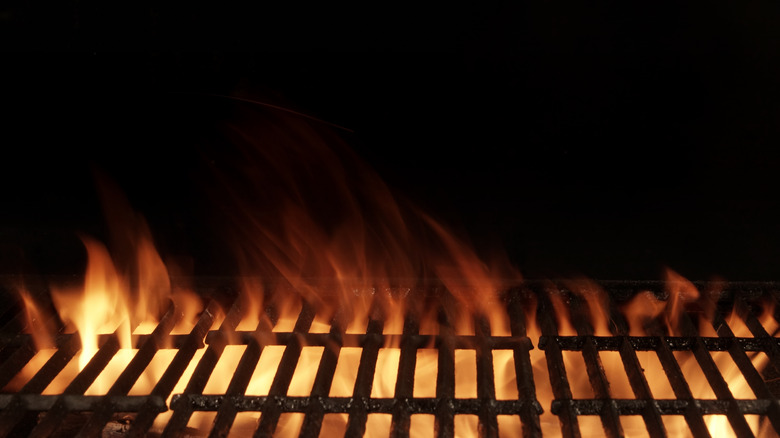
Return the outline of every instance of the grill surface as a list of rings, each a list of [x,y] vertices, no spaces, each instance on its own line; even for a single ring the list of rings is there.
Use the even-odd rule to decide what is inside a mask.
[[[373,307],[365,334],[344,334],[344,315],[335,314],[328,333],[309,333],[316,312],[304,303],[291,332],[270,332],[278,318],[272,308],[267,311],[268,319],[252,331],[237,331],[243,311],[236,300],[218,328],[212,327],[220,307],[212,301],[188,335],[169,335],[181,313],[171,306],[152,334],[133,336],[138,352],[104,396],[83,395],[119,349],[117,334],[100,336],[100,350],[60,395],[40,395],[80,349],[80,340],[74,333],[57,337],[57,351],[17,393],[0,394],[0,436],[158,436],[198,436],[198,432],[187,427],[195,411],[216,413],[208,436],[227,436],[240,412],[261,412],[253,436],[273,436],[284,414],[303,413],[300,436],[319,436],[326,414],[347,414],[346,437],[364,436],[369,414],[390,414],[390,437],[409,436],[413,414],[434,415],[436,436],[454,437],[456,415],[477,415],[480,435],[489,437],[502,435],[498,415],[519,416],[524,436],[541,436],[540,416],[545,409],[558,416],[564,436],[580,436],[581,416],[598,416],[607,436],[624,436],[621,417],[640,415],[650,436],[667,436],[664,416],[681,416],[695,436],[710,437],[704,415],[725,415],[737,436],[755,436],[744,415],[758,415],[775,430],[780,430],[780,406],[773,376],[780,375],[780,343],[758,322],[756,300],[775,299],[776,290],[773,284],[731,284],[718,303],[712,325],[718,337],[700,337],[695,327],[699,313],[682,314],[681,329],[685,337],[666,337],[660,328],[648,327],[655,336],[628,336],[628,325],[613,301],[610,310],[611,337],[593,336],[585,305],[577,295],[561,292],[569,300],[576,336],[559,336],[552,304],[542,284],[531,284],[505,294],[512,336],[492,336],[487,319],[475,318],[473,335],[457,335],[451,313],[445,307],[438,310],[438,335],[420,334],[419,314],[406,314],[402,336],[383,334],[384,309]],[[2,340],[0,381],[4,387],[37,353],[30,335],[6,333]],[[400,356],[393,398],[371,397],[379,349],[387,345],[392,335],[400,339]],[[362,348],[352,396],[346,398],[328,396],[340,353],[344,345]],[[275,345],[286,346],[266,397],[244,395],[264,349]],[[304,347],[324,346],[309,397],[286,395]],[[148,396],[126,395],[157,352],[167,341],[178,351]],[[436,398],[414,397],[414,380],[418,348],[437,348]],[[226,347],[230,345],[246,346],[224,394],[204,394],[205,387]],[[493,350],[511,350],[518,396],[515,400],[496,400]],[[674,393],[676,399],[654,399],[636,352],[655,351]],[[476,358],[476,398],[455,397],[455,350],[472,350]],[[635,399],[615,399],[610,396],[610,386],[599,352],[618,351]],[[727,351],[756,397],[748,400],[735,399],[711,355],[710,351]],[[696,399],[674,355],[675,351],[691,351],[717,399]],[[530,351],[535,347],[526,332],[525,309],[538,303],[536,318],[542,332],[537,347],[544,351],[550,382],[535,382]],[[199,348],[207,347],[182,393],[173,395],[170,404],[173,413],[163,431],[150,430],[157,415],[167,410],[166,401]],[[640,290],[661,290],[660,283],[603,283],[617,301]],[[595,397],[588,399],[574,398],[570,384],[572,373],[587,373]],[[723,317],[733,307],[753,337],[736,337]],[[566,351],[582,352],[586,370],[567,369],[563,356]],[[747,352],[764,352],[771,360],[763,376],[752,363]],[[547,407],[538,402],[536,385],[550,386],[555,400]]]

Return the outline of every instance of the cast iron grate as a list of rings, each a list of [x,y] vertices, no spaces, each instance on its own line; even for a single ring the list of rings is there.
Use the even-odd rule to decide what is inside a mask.
[[[435,428],[441,436],[453,436],[455,414],[478,415],[480,428],[488,436],[497,436],[497,415],[519,415],[529,433],[538,433],[541,408],[536,400],[528,352],[533,347],[526,336],[518,300],[510,300],[510,307],[515,308],[517,317],[512,319],[512,337],[492,337],[485,319],[477,319],[474,336],[455,335],[444,311],[440,315],[440,335],[419,335],[417,318],[409,314],[405,319],[400,344],[400,355],[394,398],[371,398],[371,391],[379,350],[391,335],[382,334],[383,320],[380,309],[374,309],[364,334],[344,334],[339,321],[334,321],[328,334],[307,333],[314,315],[310,308],[304,307],[291,333],[276,333],[275,339],[263,346],[259,341],[260,333],[241,332],[238,336],[227,334],[238,320],[228,317],[219,331],[208,333],[207,342],[215,358],[231,338],[249,344],[225,395],[202,395],[204,381],[192,381],[183,394],[174,396],[172,406],[174,413],[166,431],[182,429],[193,411],[217,411],[211,435],[216,436],[226,435],[238,411],[262,411],[255,436],[272,436],[276,428],[281,413],[296,412],[305,414],[301,436],[318,436],[324,414],[345,412],[349,417],[345,436],[364,436],[367,415],[380,413],[392,415],[391,436],[409,436],[411,414],[431,414],[435,416]],[[242,396],[262,349],[265,345],[287,345],[267,397]],[[302,345],[326,347],[309,397],[290,397],[286,395]],[[359,345],[362,349],[352,397],[328,397],[329,390],[341,345]],[[414,398],[413,391],[416,350],[432,344],[438,351],[436,398]],[[496,400],[491,349],[513,350],[519,398],[515,400]],[[455,349],[471,349],[475,351],[477,376],[477,397],[468,399],[455,398],[455,376],[454,353]],[[207,375],[215,364],[215,360],[201,361],[195,375]]]
[[[640,415],[650,436],[668,436],[664,416],[683,417],[693,436],[711,436],[704,421],[706,415],[725,415],[737,436],[755,436],[744,415],[758,415],[775,430],[780,430],[780,403],[772,376],[780,374],[780,343],[758,322],[758,299],[775,301],[775,291],[770,285],[748,290],[733,285],[718,304],[712,324],[718,336],[701,338],[695,328],[696,315],[684,314],[681,325],[685,336],[628,336],[628,324],[613,304],[610,315],[612,337],[593,336],[586,309],[577,296],[562,290],[575,310],[571,317],[578,336],[559,336],[552,305],[542,285],[532,285],[505,293],[511,336],[493,336],[487,319],[475,317],[473,335],[457,334],[451,312],[444,308],[438,309],[438,334],[420,334],[419,314],[407,313],[401,335],[383,334],[385,316],[381,307],[372,308],[365,333],[345,333],[343,315],[335,314],[326,333],[311,333],[315,310],[304,303],[290,332],[270,332],[277,319],[272,309],[255,330],[237,330],[244,313],[237,300],[217,327],[213,327],[219,306],[212,301],[188,335],[170,335],[181,313],[172,305],[152,334],[133,336],[138,351],[104,396],[83,395],[120,348],[116,335],[101,335],[99,351],[59,395],[40,394],[77,353],[81,345],[75,333],[57,337],[57,350],[19,391],[0,395],[0,436],[201,436],[228,436],[239,414],[249,412],[261,413],[251,433],[258,437],[275,435],[283,415],[303,415],[299,436],[320,436],[325,417],[330,414],[347,415],[345,437],[363,436],[369,416],[379,414],[390,415],[390,437],[409,436],[413,415],[433,415],[435,436],[454,437],[457,416],[477,416],[479,435],[490,437],[505,434],[499,424],[499,416],[518,417],[524,436],[541,436],[540,416],[545,408],[558,416],[564,436],[581,436],[580,423],[581,416],[598,416],[606,436],[624,436],[621,417]],[[4,334],[0,354],[0,386],[5,386],[37,352],[29,336]],[[393,397],[372,397],[372,390],[379,352],[391,336],[399,338],[399,357]],[[329,395],[340,352],[345,345],[362,348],[351,396],[333,397]],[[128,392],[163,344],[176,347],[175,357],[147,396],[128,396]],[[285,347],[266,396],[246,396],[247,388],[264,350],[272,345]],[[304,347],[323,347],[309,396],[288,396],[288,390]],[[413,388],[418,349],[436,348],[437,364],[435,397],[415,397]],[[654,399],[636,352],[655,351],[674,392],[675,399]],[[716,396],[713,400],[695,398],[674,356],[675,351],[691,351]],[[511,400],[497,400],[493,360],[495,350],[511,350],[518,397]],[[598,352],[618,351],[635,399],[611,399],[610,385]],[[727,351],[756,396],[752,399],[735,399],[709,352]],[[476,397],[456,397],[455,350],[472,350],[476,359]],[[219,394],[203,393],[227,346],[245,346],[226,390]],[[534,346],[526,331],[526,309],[538,302],[536,317],[542,332],[537,345],[543,352],[551,382],[535,382],[531,354]],[[569,377],[574,372],[586,372],[595,397],[581,400],[573,397]],[[732,305],[753,336],[737,338],[723,318]],[[183,392],[174,394],[168,407],[166,401],[196,353],[205,348]],[[214,413],[208,432],[196,431],[188,427],[194,413]],[[586,370],[567,370],[562,352],[582,352]],[[747,354],[761,351],[770,358],[769,377],[756,369]],[[647,287],[633,283],[605,285],[617,298]],[[554,398],[549,406],[540,406],[536,386],[550,386]],[[170,408],[173,412],[163,430],[151,430],[155,417]]]
[[[551,312],[552,306],[545,294],[538,294],[542,299],[540,310],[542,333],[538,347],[544,350],[555,400],[551,404],[551,411],[560,418],[562,431],[567,436],[581,436],[578,418],[584,415],[598,415],[606,436],[624,436],[621,416],[640,415],[650,436],[669,436],[661,416],[669,415],[682,416],[694,437],[708,437],[712,435],[705,422],[705,415],[725,415],[734,433],[741,438],[755,436],[744,415],[762,415],[761,422],[770,421],[773,430],[770,436],[780,431],[780,407],[777,388],[770,389],[769,384],[775,379],[763,377],[754,366],[746,352],[763,352],[769,356],[770,364],[765,373],[776,375],[780,370],[780,357],[778,353],[778,340],[770,335],[758,320],[753,303],[762,301],[764,305],[775,302],[775,292],[732,285],[731,289],[720,292],[720,302],[709,302],[705,296],[699,302],[703,307],[714,306],[710,322],[718,337],[700,337],[693,320],[696,313],[682,312],[679,322],[683,337],[664,336],[657,327],[658,336],[628,336],[629,329],[624,317],[611,306],[610,317],[612,336],[593,336],[592,328],[586,323],[584,311],[574,311],[572,317],[578,336],[558,336]],[[636,399],[614,399],[610,397],[609,384],[599,355],[600,351],[617,351]],[[561,351],[579,351],[584,358],[587,374],[595,396],[591,399],[573,399]],[[655,399],[636,353],[643,351],[655,352],[674,393],[675,399]],[[710,353],[715,351],[726,351],[755,395],[756,399],[736,399]],[[691,352],[716,398],[712,400],[695,398],[673,351]],[[752,337],[736,337],[723,317],[732,309],[751,332]],[[570,296],[572,309],[581,309],[585,307],[575,296]],[[696,318],[706,323],[707,318]]]

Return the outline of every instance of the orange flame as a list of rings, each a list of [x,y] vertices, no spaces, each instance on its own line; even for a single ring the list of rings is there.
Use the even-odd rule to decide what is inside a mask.
[[[686,303],[696,301],[700,295],[696,287],[688,280],[679,274],[672,270],[667,268],[665,272],[667,289],[669,296],[666,307],[666,321],[670,334],[677,336],[682,335],[679,329],[679,322]]]
[[[611,335],[609,328],[609,312],[608,297],[602,288],[593,281],[585,279],[580,279],[566,282],[567,287],[573,292],[585,300],[593,329],[596,336],[607,336]]]
[[[78,332],[81,339],[82,348],[79,357],[79,370],[83,369],[98,349],[98,333],[110,333],[117,329],[122,348],[131,348],[130,337],[131,332],[127,286],[117,273],[106,248],[98,242],[88,239],[83,239],[88,255],[88,263],[83,290],[53,290],[52,298],[63,322],[73,325]]]
[[[641,291],[627,303],[621,309],[625,316],[629,325],[629,335],[634,336],[643,336],[647,335],[646,326],[649,322],[654,320],[661,315],[666,307],[666,302],[660,300],[651,291]]]
[[[215,211],[234,250],[240,285],[239,306],[243,313],[237,330],[252,331],[263,348],[245,394],[267,396],[287,348],[268,341],[299,328],[303,308],[315,313],[309,332],[366,333],[379,318],[385,343],[379,347],[370,397],[393,397],[408,381],[398,381],[402,333],[417,329],[422,334],[467,336],[456,347],[450,346],[455,374],[454,398],[477,399],[477,346],[467,344],[472,336],[511,336],[512,332],[503,294],[523,280],[502,255],[488,261],[441,223],[399,202],[383,182],[330,134],[319,132],[301,120],[271,116],[257,124],[226,125],[224,132],[236,145],[235,157],[223,167],[214,166],[209,188],[221,207]],[[82,289],[53,288],[53,301],[62,320],[78,332],[82,346],[78,359],[45,390],[56,394],[86,365],[100,347],[98,334],[117,333],[122,348],[90,391],[102,394],[135,354],[130,333],[151,333],[170,299],[187,314],[173,332],[186,333],[203,304],[185,288],[175,290],[162,257],[156,252],[147,223],[121,201],[107,202],[106,213],[112,226],[111,252],[99,241],[83,237],[88,262]],[[685,306],[701,298],[694,284],[670,269],[666,271],[667,300],[663,301],[644,291],[622,306],[632,336],[643,336],[651,322],[665,323],[669,335],[678,336]],[[310,396],[318,367],[324,355],[339,352],[329,396],[352,397],[365,345],[324,346],[303,345],[286,395]],[[608,295],[593,280],[577,279],[565,283],[575,302],[584,301],[592,335],[613,336]],[[437,397],[438,351],[426,344],[417,350],[412,392],[417,397]],[[544,352],[530,352],[538,397],[546,411],[540,420],[545,435],[561,435],[560,427],[549,409],[553,397]],[[491,351],[497,399],[519,398],[514,350]],[[247,345],[227,345],[205,387],[205,392],[224,393]],[[599,352],[611,397],[634,398],[619,352]],[[579,350],[562,354],[574,398],[594,396]],[[571,303],[551,283],[546,285],[559,335],[578,335],[571,321]],[[173,357],[163,348],[130,392],[137,395],[147,392]],[[39,350],[52,345],[50,329],[31,322],[46,319],[28,294],[21,294]],[[367,420],[366,436],[387,436],[390,415],[370,413]],[[456,435],[473,436],[479,433],[477,416],[459,414],[455,419]],[[648,382],[667,379],[663,367],[649,356],[638,354]],[[541,334],[533,299],[524,314],[527,335],[536,346]],[[298,434],[304,417],[299,413],[284,413],[277,434]],[[737,386],[733,363],[712,354],[738,397],[751,397]],[[523,427],[515,417],[501,416],[498,421],[501,436],[517,436]],[[433,416],[414,414],[412,436],[433,431]],[[345,429],[345,418],[334,414],[323,422],[323,436]],[[182,391],[204,351],[200,349],[173,391]],[[193,416],[190,425],[207,431],[215,415]],[[694,374],[696,361],[680,361],[684,374]],[[581,422],[585,435],[603,432],[597,424],[587,431],[588,419]],[[104,198],[116,199],[116,190],[103,184]],[[419,321],[419,327],[405,325],[410,314]],[[436,289],[432,297],[418,295],[416,291]],[[635,425],[633,419],[624,419],[627,432]],[[707,383],[700,375],[691,385]],[[249,424],[258,419],[254,414],[245,418]],[[762,359],[753,358],[757,367],[763,367]],[[485,321],[490,333],[482,333]]]

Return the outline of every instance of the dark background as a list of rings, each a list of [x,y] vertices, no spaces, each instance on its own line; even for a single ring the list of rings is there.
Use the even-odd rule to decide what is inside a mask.
[[[465,234],[481,249],[500,244],[527,277],[555,277],[582,274],[601,279],[656,279],[665,265],[692,279],[777,280],[780,265],[779,134],[780,6],[773,2],[735,2],[568,5],[548,2],[427,5],[374,4],[371,10],[322,5],[318,11],[302,5],[269,10],[199,8],[186,2],[167,6],[61,1],[56,6],[14,1],[0,9],[0,99],[4,115],[0,124],[0,269],[4,274],[80,272],[77,232],[106,236],[90,170],[98,166],[119,183],[135,208],[146,216],[164,256],[189,258],[194,275],[220,273],[212,262],[220,244],[204,233],[201,198],[191,185],[200,159],[192,153],[198,125],[228,103],[206,94],[248,93],[350,129],[339,133],[392,187]]]

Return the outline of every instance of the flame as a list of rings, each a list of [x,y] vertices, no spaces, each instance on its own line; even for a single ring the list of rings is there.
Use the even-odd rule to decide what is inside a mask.
[[[689,280],[672,270],[667,268],[665,272],[666,278],[666,285],[669,296],[666,307],[666,323],[669,329],[669,333],[675,336],[682,336],[681,331],[679,329],[679,324],[680,318],[684,310],[685,303],[697,300],[700,296],[698,289]]]
[[[609,311],[608,298],[604,290],[593,281],[585,279],[580,279],[566,282],[567,287],[573,292],[585,300],[585,301],[593,330],[593,334],[597,336],[609,336],[612,334],[609,328]]]
[[[211,170],[226,225],[226,241],[232,242],[243,283],[240,300],[244,316],[237,329],[254,330],[267,308],[279,317],[272,331],[278,334],[292,332],[304,307],[317,310],[309,331],[322,333],[335,329],[351,334],[367,334],[370,320],[380,319],[385,342],[379,349],[371,389],[371,397],[395,397],[401,341],[407,315],[415,315],[420,333],[440,334],[442,321],[456,334],[475,335],[477,322],[486,321],[490,336],[511,336],[509,320],[502,293],[522,279],[499,254],[486,262],[460,237],[429,216],[400,203],[374,172],[364,166],[339,141],[299,121],[269,116],[275,126],[233,124],[224,127],[224,134],[236,144],[235,162]],[[329,396],[352,397],[363,348],[356,345],[344,345],[338,349],[338,360]],[[455,350],[456,397],[475,398],[476,350],[467,348]],[[438,360],[436,352],[419,350],[413,393],[435,397]],[[264,362],[274,349],[266,345],[246,393],[266,394],[279,362]],[[308,393],[321,352],[311,362],[301,354],[288,394]],[[499,353],[496,357],[496,380],[502,391],[517,394],[513,358]],[[438,288],[443,292],[434,298],[416,299],[414,291]],[[369,416],[368,435],[372,434],[370,423],[383,417]],[[296,379],[307,382],[301,390]]]
[[[83,241],[87,251],[88,262],[83,289],[53,289],[52,298],[62,321],[74,326],[80,337],[82,346],[78,362],[79,370],[83,369],[98,349],[98,335],[117,332],[121,348],[131,348],[130,306],[128,290],[128,285],[120,278],[104,245],[87,237]]]
[[[721,284],[715,284],[715,288],[702,293],[688,280],[671,270],[667,270],[666,300],[649,291],[641,291],[618,307],[627,323],[629,336],[643,336],[663,334],[670,336],[680,336],[686,308],[704,309],[699,315],[700,331],[706,336],[717,336],[713,328],[714,303],[719,297]],[[603,291],[592,281],[578,279],[564,282],[569,290],[584,300],[585,308],[581,310],[589,321],[594,334],[611,337],[609,304]],[[637,351],[636,354],[654,399],[676,399],[674,393],[656,351]],[[617,352],[601,351],[600,355],[604,373],[609,383],[609,393],[612,398],[632,399],[636,397],[628,382],[622,360]],[[736,399],[756,399],[755,395],[728,352],[711,351],[710,355]],[[582,353],[578,351],[563,351],[562,356],[573,398],[593,398],[594,394],[589,377],[584,373],[585,365]],[[676,351],[674,355],[695,398],[714,399],[715,395],[692,352]],[[577,335],[571,320],[571,299],[548,282],[545,288],[549,298],[560,335]],[[530,351],[538,401],[544,406],[549,406],[553,398],[545,355],[538,351]],[[725,415],[706,415],[705,423],[713,436],[735,436]],[[647,429],[640,417],[620,416],[625,436],[647,436]],[[599,417],[579,416],[579,427],[583,436],[600,436],[605,433]],[[691,433],[681,416],[664,416],[663,421],[669,436],[684,436]],[[544,436],[561,436],[562,432],[557,418],[548,411],[539,416]],[[736,336],[747,337],[753,336],[746,324],[735,311],[725,317],[725,322]],[[778,323],[773,319],[774,310],[771,301],[764,304],[758,320],[771,335],[775,332]],[[537,310],[525,308],[528,336],[537,343],[541,331],[537,322]],[[775,433],[769,424],[758,417],[747,415],[746,419],[751,429],[760,436],[770,436]],[[760,373],[770,361],[765,353],[747,353],[754,366]]]
[[[23,303],[27,328],[32,337],[37,350],[50,349],[55,347],[53,340],[55,332],[54,326],[50,315],[39,305],[26,288],[22,287],[17,290]]]
[[[759,322],[765,329],[770,336],[776,336],[780,327],[780,323],[776,320],[774,316],[775,308],[775,300],[765,300],[761,314],[758,318]]]
[[[244,394],[267,396],[289,345],[279,340],[295,338],[301,348],[286,395],[309,397],[323,356],[338,353],[329,397],[359,397],[355,385],[361,361],[377,353],[370,398],[392,398],[401,389],[419,397],[438,397],[437,378],[441,358],[454,361],[455,399],[477,399],[478,346],[469,341],[482,336],[504,337],[523,335],[510,322],[505,293],[523,282],[520,274],[508,264],[505,254],[480,255],[466,240],[432,217],[398,200],[387,186],[334,136],[317,130],[303,121],[271,115],[257,123],[234,123],[222,127],[224,135],[237,147],[204,181],[215,203],[214,220],[233,251],[239,293],[237,302],[242,314],[235,330],[250,332],[263,349]],[[43,393],[58,394],[97,353],[104,335],[115,333],[121,348],[87,392],[104,395],[137,351],[130,335],[151,334],[171,300],[185,314],[172,333],[189,333],[203,304],[189,286],[172,284],[170,270],[156,249],[147,223],[120,198],[110,183],[102,185],[112,235],[108,246],[90,237],[82,238],[88,257],[82,288],[52,286],[52,299],[59,317],[81,340],[81,352]],[[666,299],[644,290],[620,307],[632,336],[658,335],[681,336],[685,308],[710,297],[674,271],[666,270]],[[593,281],[582,278],[564,282],[566,291],[544,284],[553,312],[552,334],[614,336],[617,330],[606,292]],[[20,293],[39,355],[22,374],[31,377],[50,356],[54,329],[41,323],[49,318],[28,292]],[[462,336],[447,358],[433,343],[417,347],[413,382],[398,380],[403,334],[425,335]],[[530,353],[538,398],[545,410],[540,423],[545,436],[562,435],[559,421],[549,410],[553,397],[545,353],[536,348]],[[515,350],[494,349],[487,358],[479,355],[480,364],[492,361],[497,399],[518,399]],[[248,347],[239,341],[225,347],[203,392],[223,394]],[[635,398],[618,352],[599,352],[611,398]],[[562,356],[574,398],[594,398],[581,351],[565,351]],[[654,351],[636,353],[655,398],[673,397],[667,377]],[[173,358],[174,350],[165,344],[129,392],[147,395]],[[711,354],[736,398],[756,398],[727,354]],[[295,331],[304,328],[310,333],[367,334],[365,344],[357,345],[346,335],[344,344],[308,345]],[[537,347],[542,333],[536,298],[530,298],[523,309],[526,334]],[[708,388],[695,359],[675,354],[697,397]],[[279,436],[297,436],[304,420],[301,413],[283,413],[275,433]],[[388,436],[391,415],[371,412],[367,417],[366,436]],[[455,436],[479,436],[478,416],[458,414],[454,418]],[[434,416],[414,413],[410,436],[428,436],[434,433]],[[516,436],[524,432],[517,416],[502,415],[498,417],[499,436]],[[343,433],[348,419],[342,414],[326,414],[320,435]],[[183,391],[205,349],[200,348],[172,392]],[[198,413],[188,424],[208,434],[215,413]],[[583,416],[580,425],[583,435],[603,434],[599,419]],[[258,421],[259,413],[243,413],[231,432],[236,435]],[[778,326],[768,303],[760,320],[773,335]],[[739,336],[750,335],[734,314],[726,321]],[[628,435],[641,428],[640,419],[620,418]],[[710,431],[721,431],[723,416],[713,416]],[[765,367],[766,355],[751,356],[757,369]],[[162,428],[170,412],[157,417],[155,427]],[[384,345],[370,344],[379,331],[384,337]],[[678,432],[669,420],[670,436]],[[573,310],[572,303],[585,303]]]
[[[184,286],[172,287],[166,266],[155,249],[144,221],[139,219],[134,230],[125,237],[134,236],[133,257],[117,257],[104,244],[92,238],[83,236],[82,241],[88,258],[82,285],[78,287],[51,285],[51,301],[67,332],[76,333],[82,348],[68,365],[57,375],[42,393],[55,394],[61,392],[90,361],[102,345],[101,340],[112,334],[117,337],[119,349],[85,392],[86,396],[105,394],[138,351],[132,341],[132,335],[149,334],[153,332],[163,311],[173,302],[181,316],[173,330],[174,333],[189,333],[202,309],[202,300]],[[51,355],[55,332],[48,321],[54,320],[31,297],[29,293],[22,288],[19,293],[25,308],[29,330],[39,352],[6,389],[18,388],[31,378]],[[149,393],[173,358],[163,350],[158,352],[130,390],[132,394]],[[169,338],[163,338],[162,348],[171,347]],[[130,260],[129,265],[118,265],[115,260]]]
[[[636,295],[627,303],[621,309],[629,325],[629,336],[647,336],[646,325],[659,317],[663,312],[666,307],[666,303],[658,298],[651,291],[641,291]]]

